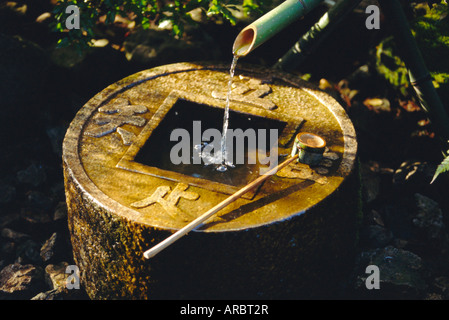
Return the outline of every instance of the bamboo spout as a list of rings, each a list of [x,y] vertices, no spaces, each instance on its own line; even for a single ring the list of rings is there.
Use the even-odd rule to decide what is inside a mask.
[[[243,29],[236,38],[233,47],[233,54],[237,56],[245,56],[260,45],[268,40],[287,26],[313,9],[324,0],[287,0]]]

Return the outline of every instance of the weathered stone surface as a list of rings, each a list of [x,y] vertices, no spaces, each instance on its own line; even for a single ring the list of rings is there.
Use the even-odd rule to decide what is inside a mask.
[[[175,64],[144,71],[111,85],[93,98],[80,110],[67,132],[63,149],[64,169],[69,221],[75,261],[81,272],[81,280],[89,296],[96,299],[124,298],[133,299],[154,298],[287,298],[325,294],[334,283],[336,273],[346,273],[351,263],[356,235],[356,223],[359,212],[358,177],[353,171],[357,147],[354,130],[344,110],[329,96],[295,77],[267,70],[243,66],[238,69],[235,89],[239,96],[231,102],[231,110],[244,115],[286,122],[285,126],[279,137],[279,154],[289,154],[292,138],[299,129],[324,136],[327,143],[325,173],[298,163],[276,176],[248,196],[235,201],[194,232],[150,260],[143,259],[143,252],[239,189],[235,186],[142,163],[135,157],[177,102],[180,112],[190,103],[219,111],[218,124],[226,101],[219,98],[229,80],[228,67],[199,64]],[[267,110],[264,98],[272,101],[276,108]],[[245,104],[240,96],[247,93],[252,97]],[[161,150],[163,144],[154,150],[166,157]]]
[[[16,263],[6,266],[0,273],[0,297],[6,299],[28,299],[32,297],[44,287],[43,273],[42,268],[31,265],[23,265]]]

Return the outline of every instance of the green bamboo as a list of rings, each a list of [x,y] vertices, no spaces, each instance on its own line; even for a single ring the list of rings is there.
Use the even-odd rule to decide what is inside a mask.
[[[396,0],[378,0],[383,12],[387,19],[391,24],[397,46],[409,72],[410,81],[416,93],[422,107],[428,114],[429,119],[433,125],[436,132],[446,145],[449,138],[449,117],[444,106],[433,85],[431,76],[424,62],[423,58],[416,42],[410,30],[409,24],[400,3]]]
[[[286,71],[293,70],[299,67],[311,53],[315,51],[320,44],[328,37],[335,28],[346,16],[350,12],[362,1],[360,0],[340,0],[333,6],[320,18],[318,22],[313,25],[286,53],[283,57],[279,59],[273,67],[280,70]]]
[[[245,56],[260,45],[268,40],[287,26],[293,22],[306,14],[316,7],[316,6],[324,0],[287,0],[243,29],[236,38],[233,47],[233,54],[237,56]]]

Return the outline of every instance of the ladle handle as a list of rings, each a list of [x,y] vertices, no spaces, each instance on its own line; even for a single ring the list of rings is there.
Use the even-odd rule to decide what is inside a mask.
[[[262,175],[241,189],[218,204],[199,217],[194,220],[161,242],[150,249],[144,252],[144,256],[147,260],[151,258],[194,229],[203,222],[225,207],[239,198],[266,180],[272,175],[292,162],[298,158],[298,153],[289,158],[279,165],[273,168],[263,175]]]

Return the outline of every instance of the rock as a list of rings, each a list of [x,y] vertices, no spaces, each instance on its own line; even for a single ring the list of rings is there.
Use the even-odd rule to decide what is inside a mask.
[[[3,242],[0,247],[0,253],[1,253],[3,257],[11,255],[15,252],[15,243],[10,241],[6,241],[8,242]]]
[[[1,232],[1,235],[4,239],[5,238],[15,241],[15,242],[30,238],[29,237],[29,235],[19,232],[13,230],[9,228],[3,228]]]
[[[27,195],[27,206],[34,209],[44,211],[48,211],[52,208],[53,204],[53,200],[49,197],[43,193],[39,191],[29,191]]]
[[[418,256],[411,252],[395,248],[391,246],[364,252],[362,252],[357,261],[357,275],[355,283],[355,289],[357,296],[364,298],[412,299],[422,298],[427,287],[425,280],[426,276],[426,272],[423,266],[422,259]],[[366,287],[365,282],[369,274],[365,273],[367,265],[376,265],[379,269],[380,287],[378,290],[374,289],[368,290]]]
[[[362,164],[361,168],[362,190],[362,195],[365,201],[369,203],[376,199],[378,197],[380,189],[380,182],[381,180],[379,174],[373,171],[370,164]]]
[[[68,218],[67,217],[67,205],[65,201],[62,201],[57,204],[53,217],[53,220],[56,221],[60,220]]]
[[[51,289],[51,290],[39,293],[31,299],[34,300],[71,300],[88,299],[85,293],[85,291],[80,288],[78,289],[68,289],[66,284],[68,278],[70,274],[66,272],[66,268],[70,265],[66,262],[62,262],[56,265],[50,264],[45,269],[45,276],[47,283]]]
[[[404,197],[402,198],[398,197],[395,201],[382,206],[380,212],[384,218],[385,225],[387,225],[389,230],[392,232],[394,237],[402,239],[408,241],[413,241],[415,237],[415,231],[416,227],[413,226],[412,221],[413,216],[416,209],[412,197]]]
[[[45,287],[44,283],[43,272],[41,268],[29,264],[23,265],[16,263],[15,264],[11,264],[2,269],[0,273],[0,297],[6,299],[29,299]]]
[[[29,239],[24,242],[19,244],[16,249],[17,261],[23,264],[26,263],[41,264],[42,262],[40,255],[40,245],[36,242],[33,240]]]
[[[31,165],[25,169],[18,171],[17,176],[17,178],[20,183],[32,185],[32,186],[37,187],[41,185],[46,181],[47,177],[45,170],[42,165],[31,164],[33,165]]]
[[[84,51],[80,52],[75,45],[69,45],[71,46],[56,48],[54,49],[50,56],[51,61],[56,65],[60,67],[69,69],[79,65],[83,62],[87,54]]]
[[[66,286],[66,282],[69,275],[69,274],[65,273],[66,269],[69,264],[66,262],[62,262],[56,265],[52,264],[47,265],[45,269],[45,277],[47,282],[52,289],[55,289],[60,291],[64,290],[67,290]]]
[[[376,224],[380,226],[385,227],[385,224],[381,215],[377,210],[371,210],[370,212],[366,214],[368,221],[369,224]]]
[[[35,227],[42,227],[46,224],[49,224],[52,220],[50,216],[45,211],[33,210],[33,208],[27,208],[26,210],[24,207],[21,213],[21,218],[28,223],[31,227],[31,228]]]
[[[433,285],[436,291],[445,299],[449,299],[449,277],[447,277],[441,276],[434,279]]]
[[[14,262],[15,256],[16,245],[14,242],[10,241],[5,241],[0,243],[0,255],[1,259],[0,259],[2,263],[0,263],[0,270],[6,265]]]
[[[384,218],[385,224],[392,233],[395,239],[402,239],[400,244],[397,240],[394,246],[411,251],[425,258],[439,259],[449,248],[449,236],[446,230],[443,213],[438,203],[431,199],[419,193],[411,194],[407,194],[401,197],[397,197],[395,201],[382,207],[381,213]]]
[[[16,194],[16,188],[13,186],[0,182],[0,204],[6,204],[12,202]]]
[[[51,198],[55,200],[56,205],[59,205],[61,201],[62,202],[65,203],[65,194],[63,178],[51,186],[50,190],[50,194]]]
[[[40,258],[41,256],[43,262],[48,263],[53,260],[57,257],[59,252],[58,252],[61,247],[60,244],[60,236],[56,232],[52,234],[52,235],[44,244],[41,248],[40,253]]]
[[[362,229],[361,236],[362,240],[368,247],[373,248],[377,248],[384,247],[392,241],[393,237],[392,232],[387,229],[379,225],[370,225]]]
[[[62,144],[67,128],[66,126],[55,126],[57,127],[52,127],[47,129],[46,132],[50,140],[53,152],[57,155],[61,157],[62,155]]]
[[[399,249],[405,249],[407,247],[408,243],[408,241],[403,239],[397,238],[393,240],[393,246]]]
[[[55,289],[50,290],[45,292],[42,292],[30,299],[32,300],[63,300],[64,293]]]
[[[425,296],[424,300],[443,300],[443,298],[440,294],[434,293],[429,293]]]
[[[19,221],[21,217],[22,216],[18,213],[14,212],[13,213],[5,214],[1,214],[0,217],[0,228],[3,228],[11,225]]]
[[[443,214],[440,208],[438,203],[431,199],[416,192],[415,196],[416,204],[418,209],[418,213],[416,215],[412,220],[414,225],[424,231],[426,235],[428,240],[441,239],[445,234],[445,226],[443,220]]]

